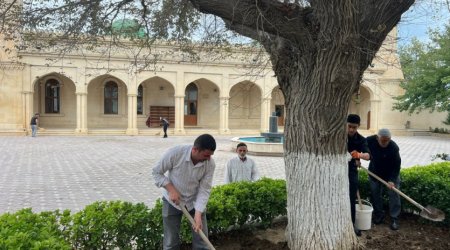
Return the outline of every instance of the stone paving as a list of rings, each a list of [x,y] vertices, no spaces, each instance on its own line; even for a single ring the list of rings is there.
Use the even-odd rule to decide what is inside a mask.
[[[151,176],[151,168],[165,150],[173,145],[182,144],[192,144],[196,136],[172,136],[166,139],[153,136],[91,136],[87,137],[67,136],[10,137],[4,136],[0,138],[0,214],[6,212],[13,212],[25,207],[32,207],[35,212],[48,210],[63,209],[80,210],[97,200],[123,200],[135,203],[143,202],[152,208],[156,199],[160,197],[161,192],[153,183]],[[429,137],[398,137],[392,138],[398,143],[401,150],[402,162],[402,167],[427,164],[431,162],[431,155],[438,153],[450,153],[450,139]],[[213,184],[218,185],[223,184],[223,178],[224,166],[227,160],[235,155],[231,150],[230,136],[216,136],[218,147],[214,156],[217,167],[215,172]],[[256,162],[262,176],[284,179],[284,161],[282,157],[251,156]]]

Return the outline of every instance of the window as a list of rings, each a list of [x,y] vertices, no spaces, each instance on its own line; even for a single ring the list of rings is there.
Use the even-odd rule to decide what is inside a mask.
[[[137,113],[138,115],[142,115],[143,113],[143,88],[141,84],[138,88],[137,99]]]
[[[118,84],[112,81],[110,81],[105,84],[104,91],[104,114],[118,114]]]
[[[50,79],[46,81],[45,86],[45,113],[60,113],[60,86],[59,82],[55,79]]]

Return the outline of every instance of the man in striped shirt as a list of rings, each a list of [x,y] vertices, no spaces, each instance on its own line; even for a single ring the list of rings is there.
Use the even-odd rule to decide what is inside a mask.
[[[239,155],[229,160],[226,166],[225,171],[225,183],[237,182],[240,181],[257,181],[260,177],[258,172],[254,161],[246,156],[247,152],[248,152],[246,143],[238,143],[236,151]]]
[[[201,230],[208,236],[207,224],[205,212],[206,207],[210,194],[215,166],[214,160],[211,158],[216,148],[216,143],[214,138],[208,134],[203,134],[196,139],[193,145],[187,145],[175,146],[167,151],[153,168],[152,173],[156,186],[160,187],[164,187],[163,194],[163,223],[164,231],[163,250],[180,249],[180,228],[182,212],[179,206],[184,204],[194,218],[193,231],[197,232]],[[198,234],[193,232],[193,249],[209,249]]]

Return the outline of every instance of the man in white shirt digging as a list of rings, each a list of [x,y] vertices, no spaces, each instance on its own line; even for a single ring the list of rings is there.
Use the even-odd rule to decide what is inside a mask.
[[[247,152],[248,152],[246,143],[238,143],[236,151],[239,155],[229,160],[226,166],[225,171],[225,184],[229,183],[241,181],[257,181],[260,177],[254,161],[246,156]]]

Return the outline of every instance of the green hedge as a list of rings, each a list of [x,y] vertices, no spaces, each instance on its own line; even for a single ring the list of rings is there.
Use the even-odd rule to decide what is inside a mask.
[[[162,244],[162,203],[159,199],[151,210],[142,203],[134,204],[120,201],[96,202],[87,206],[82,211],[72,214],[67,210],[63,212],[57,211],[51,212],[33,213],[31,209],[23,209],[15,213],[7,213],[0,216],[0,250],[7,249],[160,249]],[[232,226],[238,227],[247,224],[257,223],[262,226],[267,227],[276,216],[286,215],[286,189],[284,180],[263,179],[255,183],[243,182],[213,187],[207,209],[208,225],[210,232],[215,233],[226,231]],[[402,183],[401,190],[423,205],[429,204],[444,211],[448,217],[450,213],[450,163],[445,162],[427,166],[404,169],[401,172]],[[362,197],[368,197],[369,193],[368,177],[364,171],[360,171],[360,190]],[[191,242],[190,226],[187,221],[183,218],[181,235],[184,242]],[[403,209],[416,209],[407,202],[403,201]],[[442,225],[450,226],[449,219],[447,218]]]
[[[35,250],[42,249],[66,249],[70,250],[71,246],[66,239],[65,236],[68,230],[64,225],[70,220],[70,212],[65,210],[62,214],[58,211],[51,212],[33,213],[31,209],[27,208],[14,213],[6,213],[0,216],[0,249],[31,249]]]

